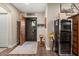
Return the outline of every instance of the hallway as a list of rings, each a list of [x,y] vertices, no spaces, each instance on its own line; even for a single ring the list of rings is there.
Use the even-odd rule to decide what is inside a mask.
[[[40,47],[40,46],[38,41],[37,53],[35,54],[9,54],[12,50],[16,48],[17,46],[13,48],[8,48],[0,53],[0,56],[57,56],[57,54],[55,52],[51,51],[47,51],[45,47],[44,45],[44,47]]]
[[[79,0],[0,0],[0,59],[79,59]]]
[[[64,3],[54,3],[56,4],[52,3],[7,3],[7,4],[5,3],[1,4],[0,2],[0,29],[1,27],[0,32],[0,47],[4,47],[4,48],[6,47],[7,49],[0,53],[0,55],[6,55],[8,56],[13,55],[11,56],[16,55],[14,56],[18,55],[21,56],[23,55],[28,56],[26,55],[34,56],[32,55],[37,56],[54,56],[58,55],[60,56],[64,55],[67,56],[67,55],[69,56],[75,54],[75,55],[79,55],[79,13],[78,15],[79,11],[79,4],[73,3],[75,4],[71,3],[66,4]],[[29,50],[36,48],[36,45],[37,47],[37,51],[36,49],[37,53],[35,54],[30,54]],[[27,41],[31,41],[29,42],[36,41],[37,43],[37,45],[35,43],[35,45],[31,44],[28,45],[27,42]],[[43,47],[39,47],[44,45],[42,45],[43,40],[45,42],[45,46]],[[9,54],[9,53],[14,50],[16,54]],[[28,46],[27,48],[23,47],[23,45],[26,46]],[[41,44],[38,43],[41,42]],[[21,45],[20,46],[20,47],[17,46]],[[1,52],[3,50],[2,48]],[[23,44],[26,43],[25,45]],[[31,46],[32,48],[29,47]],[[17,50],[17,54],[16,52]],[[52,51],[53,50],[55,51]],[[26,54],[27,53],[29,54]]]

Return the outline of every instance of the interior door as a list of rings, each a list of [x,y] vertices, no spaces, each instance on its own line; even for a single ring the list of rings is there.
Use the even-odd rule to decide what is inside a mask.
[[[8,24],[7,13],[1,13],[0,16],[0,47],[8,47]]]

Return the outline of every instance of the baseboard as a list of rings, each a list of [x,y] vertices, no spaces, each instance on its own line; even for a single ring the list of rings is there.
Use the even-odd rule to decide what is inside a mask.
[[[46,49],[47,50],[51,50],[48,46]]]
[[[46,46],[46,50],[51,50],[51,48]]]
[[[8,43],[0,43],[0,47],[8,47]]]
[[[8,46],[8,48],[13,48],[14,47],[19,43],[17,42],[13,44]]]

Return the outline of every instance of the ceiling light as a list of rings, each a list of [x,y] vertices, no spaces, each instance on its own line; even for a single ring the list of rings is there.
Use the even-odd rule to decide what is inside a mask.
[[[29,5],[31,3],[25,3],[25,5]]]

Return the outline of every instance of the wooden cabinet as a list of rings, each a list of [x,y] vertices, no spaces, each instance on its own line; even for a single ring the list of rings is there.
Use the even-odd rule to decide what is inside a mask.
[[[79,15],[74,15],[76,16],[72,16],[73,26],[73,43],[72,52],[77,55],[79,55]]]

